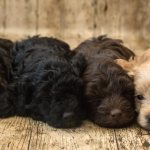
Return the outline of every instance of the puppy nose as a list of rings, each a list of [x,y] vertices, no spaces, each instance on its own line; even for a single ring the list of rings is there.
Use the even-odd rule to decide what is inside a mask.
[[[113,109],[110,114],[111,114],[111,117],[116,118],[121,116],[121,110],[119,109]]]
[[[147,122],[150,123],[150,114],[146,116]]]
[[[68,120],[68,121],[73,119],[74,115],[74,113],[72,112],[65,112],[63,115],[63,119]]]

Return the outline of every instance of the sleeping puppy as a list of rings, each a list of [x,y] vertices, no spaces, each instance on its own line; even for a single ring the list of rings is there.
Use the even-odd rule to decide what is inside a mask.
[[[85,56],[88,63],[88,66],[83,74],[83,78],[85,86],[84,94],[85,98],[85,103],[87,107],[88,111],[88,116],[90,120],[101,126],[106,127],[122,127],[128,125],[133,121],[135,117],[134,95],[134,88],[133,81],[121,67],[114,62],[115,59],[120,58],[127,60],[131,57],[134,57],[134,53],[130,50],[122,45],[121,41],[108,38],[105,36],[99,36],[98,38],[94,38],[86,41],[80,44],[75,50],[76,52],[81,53]]]
[[[12,91],[12,86],[10,86],[10,84],[12,80],[12,74],[13,76],[12,67],[12,54],[13,42],[9,40],[5,39],[0,39],[0,116],[1,118],[10,116],[14,114],[14,110],[12,98],[13,100],[14,96],[9,94],[10,91]],[[10,100],[9,95],[11,98]]]
[[[83,88],[83,83],[80,77],[86,65],[84,57],[81,55],[75,55],[75,53],[70,50],[69,45],[59,40],[52,38],[36,36],[16,43],[14,50],[16,51],[16,55],[14,65],[16,78],[15,82],[17,89],[18,94],[18,98],[16,106],[16,114],[18,115],[31,117],[36,120],[40,120],[45,122],[52,126],[59,128],[66,128],[75,127],[80,125],[85,116],[85,112],[83,108],[82,100]]]
[[[139,125],[146,129],[150,130],[150,76],[149,78],[150,70],[150,49],[144,52],[140,55],[135,57],[135,59],[130,59],[132,60],[127,61],[120,59],[117,60],[117,63],[121,66],[126,70],[127,70],[129,75],[134,78],[135,90],[136,112],[137,110],[138,114],[138,118],[137,120],[139,124]]]

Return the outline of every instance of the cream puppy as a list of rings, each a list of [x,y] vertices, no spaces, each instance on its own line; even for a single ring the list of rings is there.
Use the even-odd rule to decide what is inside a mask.
[[[139,125],[146,129],[150,130],[150,49],[148,49],[140,55],[135,57],[133,61],[133,59],[131,59],[128,61],[121,59],[117,59],[116,62],[126,70],[131,77],[132,75],[134,79],[135,89],[135,96],[136,106],[136,110],[138,113],[138,117],[137,122],[138,120]]]

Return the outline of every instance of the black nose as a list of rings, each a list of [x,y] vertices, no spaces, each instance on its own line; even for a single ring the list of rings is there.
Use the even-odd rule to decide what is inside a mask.
[[[110,114],[111,114],[111,117],[116,118],[120,117],[122,113],[120,109],[113,109]]]
[[[146,116],[147,122],[150,123],[150,114]]]
[[[72,112],[65,112],[63,115],[63,119],[69,121],[73,120],[74,116],[74,113]]]

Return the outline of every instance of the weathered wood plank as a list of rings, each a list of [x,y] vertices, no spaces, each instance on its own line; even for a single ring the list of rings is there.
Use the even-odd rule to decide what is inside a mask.
[[[86,38],[93,36],[93,23],[94,13],[93,0],[79,0],[75,1],[63,0],[42,0],[44,1],[39,1],[38,16],[38,33],[44,35],[48,35],[53,36],[64,39],[65,40],[69,42],[72,46],[76,46],[80,41],[85,39]]]
[[[51,149],[55,150],[59,150],[63,149],[68,150],[88,150],[109,149],[116,150],[116,145],[115,140],[114,131],[109,129],[109,130],[103,128],[99,128],[98,126],[86,122],[81,128],[64,130],[60,129],[56,129],[49,126],[43,123],[34,121],[30,119],[26,118],[23,118],[16,117],[12,118],[6,119],[0,121],[0,150],[5,150],[3,149],[12,150],[16,150],[14,149],[21,150],[29,149],[36,150],[47,150]]]
[[[5,20],[6,15],[5,17],[6,14],[5,13],[5,6],[6,8],[5,0],[0,0],[0,36],[4,36]]]
[[[116,137],[118,145],[118,148],[122,150],[142,150],[144,149],[142,140],[142,135],[140,133],[140,128],[135,125],[136,126],[131,126],[130,128],[116,129],[115,132]]]
[[[37,29],[39,34],[41,34],[41,33],[45,35],[59,36],[59,32],[61,28],[61,13],[63,14],[60,9],[61,5],[61,1],[49,0],[45,0],[41,1],[39,0],[38,3],[38,17],[37,21],[38,27]]]
[[[121,38],[122,39],[132,48],[144,49],[150,47],[150,42],[148,42],[150,38],[149,31],[150,33],[150,27],[149,29],[150,24],[149,17],[150,11],[149,6],[150,8],[150,1],[148,0],[142,1],[132,0],[125,0],[127,1],[119,0],[103,0],[105,1],[100,0],[96,0],[95,19],[95,24],[94,35],[105,34],[107,34],[113,37]]]
[[[37,4],[36,0],[22,0],[18,1],[12,0],[13,1],[7,0],[5,0],[6,6],[6,23],[5,34],[6,36],[10,35],[11,37],[13,34],[14,38],[15,36],[19,36],[32,35],[36,33],[36,21],[37,23],[36,16],[36,4]]]
[[[141,128],[136,126],[132,126],[127,128],[119,129],[110,129],[98,127],[98,126],[86,121],[80,128],[72,129],[56,129],[49,126],[41,122],[33,121],[32,119],[26,118],[16,117],[6,119],[0,119],[0,150],[27,150],[25,149],[32,150],[51,150],[49,149],[56,150],[97,150],[101,149],[108,150],[120,150],[118,149],[125,150],[145,150],[150,149],[150,144],[149,133]]]
[[[138,49],[142,50],[150,47],[150,41],[149,43],[150,36],[149,34],[150,30],[149,26],[150,26],[149,16],[150,12],[150,1],[148,0],[141,1],[133,0],[128,0],[124,1],[120,0],[78,0],[74,1],[64,0],[22,0],[18,1],[0,0],[0,35],[3,36],[15,39],[17,39],[26,35],[32,35],[38,33],[42,35],[54,36],[65,40],[70,43],[72,47],[76,46],[80,42],[85,39],[94,35],[95,36],[102,34],[107,34],[110,36],[123,39],[128,46],[133,49]]]
[[[80,42],[92,36],[93,36],[93,27],[94,13],[93,0],[82,0],[72,1],[64,0],[63,2],[63,6],[65,6],[65,10],[63,15],[63,19],[64,18],[62,21],[63,25],[63,34],[62,36],[68,41],[72,40],[73,38],[77,40],[74,41],[78,43]],[[65,22],[63,22],[63,21],[65,18]]]

